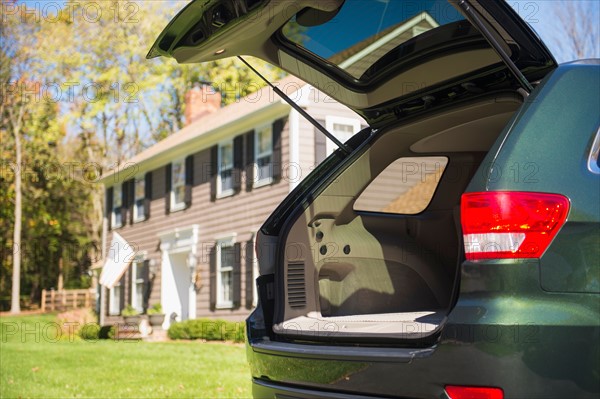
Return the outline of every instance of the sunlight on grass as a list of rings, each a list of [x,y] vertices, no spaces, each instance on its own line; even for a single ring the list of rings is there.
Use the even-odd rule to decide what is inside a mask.
[[[126,398],[190,397],[213,398],[246,398],[251,396],[251,383],[243,346],[222,343],[180,342],[151,343],[104,340],[97,341],[71,340],[67,337],[54,343],[56,335],[49,327],[56,319],[52,316],[4,317],[0,318],[0,398],[30,397],[35,398]]]

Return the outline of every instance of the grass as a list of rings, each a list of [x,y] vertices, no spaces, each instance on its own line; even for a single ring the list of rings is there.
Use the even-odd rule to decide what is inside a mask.
[[[66,334],[58,341],[54,316],[45,315],[41,316],[0,317],[0,398],[178,398],[183,397],[206,398],[246,398],[251,396],[250,376],[247,365],[243,345],[238,344],[190,342],[171,342],[157,343],[104,340],[97,341],[71,340]]]

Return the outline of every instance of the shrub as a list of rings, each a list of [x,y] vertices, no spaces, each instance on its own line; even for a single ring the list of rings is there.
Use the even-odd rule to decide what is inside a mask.
[[[245,324],[242,322],[233,322],[217,319],[193,319],[174,323],[169,327],[168,334],[169,338],[174,339],[193,339],[214,340],[225,341],[244,342],[245,336]]]
[[[176,322],[172,324],[171,324],[169,328],[167,333],[170,339],[190,339],[188,332],[187,332],[185,327],[184,322]]]
[[[78,333],[81,338],[85,340],[98,340],[101,328],[99,324],[95,323],[87,323],[80,329]]]

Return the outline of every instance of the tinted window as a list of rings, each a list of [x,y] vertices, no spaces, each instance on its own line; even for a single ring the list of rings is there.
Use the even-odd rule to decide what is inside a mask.
[[[320,57],[329,60],[356,78],[362,77],[369,68],[382,58],[411,39],[440,26],[465,19],[450,3],[445,0],[402,1],[394,0],[375,1],[355,0],[346,0],[338,14],[331,20],[323,24],[309,27],[301,25],[302,19],[292,18],[283,28],[282,32],[287,39]],[[417,46],[411,50],[418,50]]]

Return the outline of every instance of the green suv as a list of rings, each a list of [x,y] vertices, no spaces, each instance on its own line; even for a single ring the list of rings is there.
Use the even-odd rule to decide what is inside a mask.
[[[432,398],[469,399],[599,397],[600,381],[600,64],[593,59],[559,66],[539,38],[506,2],[489,0],[413,1],[322,0],[282,1],[256,0],[200,0],[192,2],[164,29],[148,56],[166,55],[183,62],[205,62],[229,56],[257,56],[297,76],[354,110],[370,125],[344,143],[309,175],[280,205],[260,229],[257,242],[260,276],[257,280],[259,305],[247,320],[247,350],[256,398]]]

